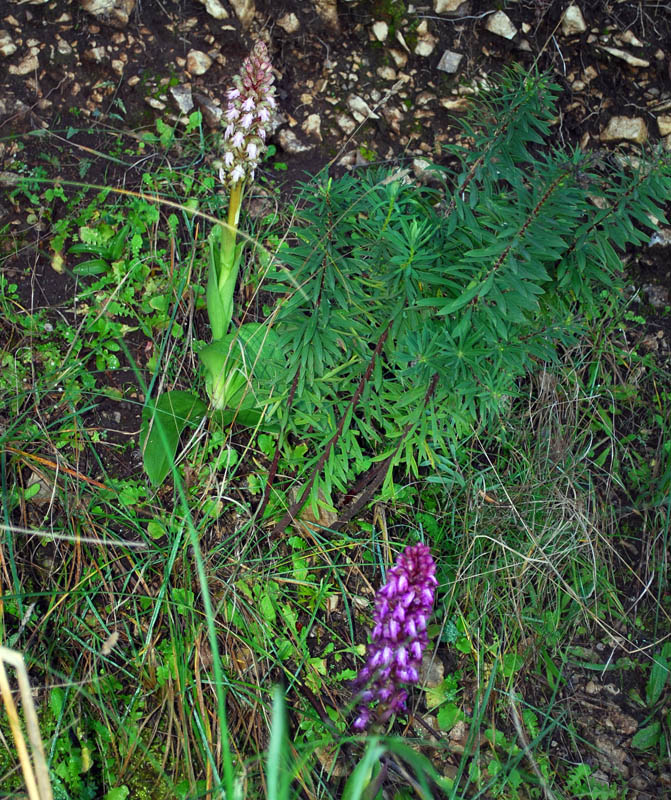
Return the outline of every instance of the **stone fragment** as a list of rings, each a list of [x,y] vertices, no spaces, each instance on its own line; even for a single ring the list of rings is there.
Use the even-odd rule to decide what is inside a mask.
[[[440,105],[447,110],[452,111],[462,111],[467,110],[470,106],[470,102],[468,98],[464,96],[456,98],[444,98],[440,100]]]
[[[657,122],[659,130],[661,136],[666,136],[671,134],[671,115],[661,115],[657,117]]]
[[[123,61],[119,59],[113,59],[111,62],[111,67],[114,72],[120,76],[123,75],[125,65]]]
[[[420,677],[419,684],[426,688],[436,688],[441,684],[444,678],[444,665],[433,653],[425,652],[423,655],[419,671]]]
[[[578,5],[572,3],[566,10],[563,17],[561,25],[562,33],[566,36],[571,36],[578,35],[585,32],[587,28],[581,9]]]
[[[619,59],[623,60],[632,66],[646,68],[650,66],[650,62],[648,60],[636,57],[627,52],[620,49],[608,46],[601,46],[600,49]]]
[[[188,72],[192,75],[200,76],[206,73],[212,65],[212,60],[207,53],[197,50],[192,50],[188,52],[186,59],[186,67]]]
[[[10,65],[8,70],[10,74],[21,76],[27,75],[36,71],[39,67],[39,61],[36,55],[32,54],[29,54],[20,61],[18,65]]]
[[[194,103],[191,91],[188,87],[180,85],[170,87],[170,92],[177,106],[182,114],[188,114],[194,107]]]
[[[439,39],[429,32],[427,20],[423,20],[416,28],[417,42],[414,49],[414,54],[425,57],[431,55]]]
[[[211,99],[206,96],[199,93],[193,93],[193,100],[196,106],[200,110],[204,122],[211,128],[215,128],[219,126],[223,115],[222,109],[215,104]]]
[[[493,14],[489,15],[485,24],[485,29],[491,33],[509,40],[513,39],[517,33],[516,28],[508,16],[502,11],[498,11]]]
[[[357,121],[362,122],[367,119],[377,119],[380,117],[372,111],[364,99],[357,95],[352,94],[347,97],[347,104],[350,110]]]
[[[467,0],[434,0],[433,6],[435,14],[442,15],[463,15],[468,13]]]
[[[162,101],[157,98],[148,97],[150,98],[145,98],[146,103],[151,107],[159,111],[164,111],[166,108],[166,104]]]
[[[402,69],[406,66],[408,59],[407,54],[399,50],[395,49],[390,49],[389,52],[397,67],[397,68]]]
[[[72,54],[72,48],[68,42],[63,39],[59,39],[57,45],[57,52],[62,56],[68,56]]]
[[[372,31],[374,36],[377,41],[382,42],[386,41],[389,31],[389,27],[386,21],[376,21],[372,27]]]
[[[414,174],[418,181],[425,184],[439,179],[439,174],[435,169],[435,165],[430,161],[421,157],[413,159],[411,166]]]
[[[415,102],[417,106],[422,106],[427,105],[432,102],[436,99],[436,95],[429,91],[425,90],[416,95]]]
[[[397,76],[396,70],[390,66],[382,66],[377,68],[376,72],[378,76],[385,80],[395,80]]]
[[[402,110],[396,107],[387,105],[382,109],[382,113],[385,120],[390,127],[392,131],[399,135],[400,132],[400,124],[404,119],[404,114]]]
[[[457,72],[463,58],[463,54],[448,50],[445,50],[438,64],[437,69],[450,74],[453,74]]]
[[[104,62],[107,58],[107,53],[104,46],[97,46],[83,52],[82,57],[84,60],[100,64]]]
[[[620,34],[619,34],[614,37],[618,43],[628,45],[635,47],[641,48],[645,47],[645,43],[638,39],[635,35],[631,30],[627,30]]]
[[[309,135],[317,137],[320,141],[322,140],[321,129],[321,118],[319,114],[315,113],[308,115],[308,116],[301,126],[303,132]]]
[[[287,13],[278,19],[277,24],[280,27],[288,34],[292,34],[296,32],[300,29],[300,22],[295,13],[291,12],[292,13]]]
[[[229,16],[228,12],[225,7],[221,4],[220,0],[199,0],[200,3],[205,6],[206,11],[209,15],[218,20],[227,19]]]
[[[242,26],[245,31],[251,26],[256,10],[254,0],[229,0],[229,2],[234,11],[237,18]]]
[[[312,149],[315,145],[302,143],[293,131],[284,127],[277,135],[277,140],[284,152],[290,155],[295,155]]]
[[[648,133],[645,121],[642,117],[613,116],[599,136],[602,142],[608,142],[624,140],[642,144],[646,141]]]
[[[339,31],[340,27],[337,6],[337,0],[314,0],[314,9],[324,24],[334,32]]]
[[[17,48],[8,31],[4,30],[0,30],[0,56],[4,57],[8,57],[12,55],[16,52]]]
[[[0,174],[0,186],[7,187],[12,187],[18,185],[22,177],[16,173],[8,171],[2,171]]]
[[[345,134],[350,135],[354,132],[357,126],[355,121],[348,115],[344,113],[340,113],[336,118],[336,123]]]
[[[130,15],[134,9],[136,0],[79,0],[81,8],[93,16],[101,22],[117,29],[122,29],[126,27],[129,21]]]
[[[669,305],[669,290],[665,287],[653,284],[643,284],[642,290],[648,302],[653,308],[662,309]]]

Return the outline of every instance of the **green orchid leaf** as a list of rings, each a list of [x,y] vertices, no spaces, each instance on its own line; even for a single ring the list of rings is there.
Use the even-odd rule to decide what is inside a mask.
[[[243,424],[256,425],[261,420],[271,395],[275,398],[280,397],[286,372],[283,368],[278,337],[272,329],[260,323],[247,323],[200,351],[200,358],[205,368],[207,393],[216,411],[225,412],[223,422],[235,419]]]
[[[229,329],[233,312],[234,294],[244,242],[234,245],[230,248],[230,254],[227,258],[224,248],[219,245],[219,233],[215,230],[210,239],[210,260],[206,293],[207,308],[213,341],[217,341],[223,339]]]
[[[144,468],[153,486],[160,486],[172,468],[177,450],[180,436],[186,426],[198,424],[208,410],[206,404],[199,398],[188,392],[179,390],[173,390],[160,395],[154,404],[149,403],[144,406],[141,434]]]

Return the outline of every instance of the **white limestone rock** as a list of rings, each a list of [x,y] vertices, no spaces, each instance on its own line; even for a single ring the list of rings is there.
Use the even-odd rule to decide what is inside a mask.
[[[186,57],[186,66],[187,70],[191,75],[198,76],[205,74],[209,70],[212,65],[213,61],[207,53],[197,50],[190,50]]]
[[[644,144],[647,139],[648,133],[645,121],[642,117],[613,116],[599,136],[602,142],[628,141],[640,144]]]
[[[468,10],[467,5],[469,0],[434,0],[433,6],[434,12],[438,15],[465,15]]]
[[[236,16],[244,30],[246,30],[250,27],[256,12],[256,9],[254,0],[229,0],[229,2],[234,11]]]
[[[220,0],[199,0],[200,3],[205,6],[207,13],[214,18],[219,20],[228,19],[229,14],[225,7],[221,4]]]
[[[277,139],[284,152],[290,155],[296,155],[314,148],[314,144],[305,144],[299,140],[295,133],[291,129],[283,128],[277,135]]]
[[[386,41],[389,32],[389,28],[388,24],[384,21],[376,21],[372,27],[372,31],[374,36],[377,41],[382,42]]]
[[[390,49],[389,52],[390,55],[396,64],[397,68],[402,69],[407,65],[408,58],[407,54],[400,50],[396,49]]]
[[[348,115],[344,113],[340,113],[336,118],[336,123],[345,134],[350,135],[354,132],[357,126],[356,122]]]
[[[17,48],[16,44],[13,41],[8,31],[4,30],[0,30],[0,56],[4,57],[8,57],[12,55],[16,52]]]
[[[340,30],[337,6],[337,0],[313,0],[315,11],[325,25],[335,33]]]
[[[357,95],[352,94],[347,97],[347,104],[354,117],[358,122],[362,122],[367,119],[379,119],[379,115],[375,114],[364,99]]]
[[[581,9],[578,5],[572,4],[565,11],[561,24],[561,31],[566,36],[572,36],[581,34],[585,32],[587,28]]]
[[[79,0],[81,8],[101,22],[117,29],[122,29],[126,27],[129,21],[130,15],[135,8],[136,0]]]
[[[616,58],[623,60],[632,66],[637,67],[646,68],[650,66],[650,62],[645,59],[639,58],[621,49],[608,46],[601,46],[600,49]]]
[[[495,35],[511,40],[517,35],[517,29],[507,15],[502,11],[498,11],[488,17],[485,26],[486,30]]]
[[[396,80],[397,74],[396,70],[390,66],[379,66],[376,71],[377,75],[384,80]]]
[[[10,65],[8,70],[11,75],[24,76],[35,72],[39,67],[39,61],[37,55],[33,54],[29,54],[20,61],[18,65]]]
[[[200,111],[203,120],[208,127],[215,129],[220,125],[223,115],[223,110],[218,106],[208,97],[199,93],[193,93],[193,99],[196,106]]]
[[[309,136],[313,136],[322,141],[321,126],[321,118],[319,114],[314,113],[307,116],[307,117],[301,126],[301,130]]]
[[[423,20],[417,27],[416,32],[417,38],[417,42],[413,52],[419,56],[426,57],[432,54],[439,39],[429,32],[427,20]]]
[[[660,134],[660,135],[664,137],[671,134],[671,115],[661,115],[657,117],[657,122]]]
[[[295,13],[291,12],[292,13],[287,13],[278,19],[277,24],[280,27],[288,34],[296,33],[300,28],[300,22]]]
[[[187,114],[194,108],[194,103],[191,91],[188,87],[180,85],[170,87],[170,92],[177,106],[182,114]]]
[[[463,59],[463,54],[448,50],[445,50],[438,64],[437,69],[445,72],[449,74],[455,74],[458,70]]]

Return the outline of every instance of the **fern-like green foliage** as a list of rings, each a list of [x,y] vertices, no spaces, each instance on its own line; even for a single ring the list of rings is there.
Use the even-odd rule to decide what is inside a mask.
[[[471,115],[461,122],[469,141],[468,147],[449,146],[446,154],[452,165],[437,172],[442,189],[421,187],[394,170],[361,172],[335,180],[325,175],[304,187],[289,238],[291,244],[267,287],[280,294],[273,323],[296,387],[284,421],[284,431],[308,445],[308,467],[320,466],[321,478],[314,488],[346,490],[354,477],[375,462],[388,458],[416,475],[422,466],[448,472],[461,442],[476,430],[486,430],[506,408],[506,399],[516,393],[516,382],[541,362],[550,362],[580,334],[584,320],[599,314],[604,291],[616,296],[621,292],[621,253],[627,244],[641,244],[664,216],[660,207],[671,194],[671,168],[659,154],[631,167],[599,153],[557,150],[548,145],[558,89],[546,76],[529,76],[511,69],[495,89],[479,97]],[[335,439],[326,459],[321,458],[330,439]]]

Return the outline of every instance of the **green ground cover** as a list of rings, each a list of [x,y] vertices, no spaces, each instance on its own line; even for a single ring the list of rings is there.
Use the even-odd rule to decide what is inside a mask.
[[[49,233],[37,253],[46,277],[42,294],[28,275],[7,269],[35,248],[28,232],[3,231],[0,465],[2,492],[0,643],[24,654],[33,687],[52,790],[55,798],[348,797],[626,798],[627,775],[604,771],[587,713],[572,696],[576,675],[609,677],[636,716],[627,745],[652,772],[662,772],[670,738],[668,544],[670,483],[669,366],[647,343],[648,322],[626,286],[621,256],[646,244],[660,220],[671,183],[669,157],[654,152],[636,162],[550,148],[554,88],[547,79],[510,71],[463,124],[469,147],[450,147],[430,186],[416,184],[395,164],[341,177],[318,175],[285,200],[269,159],[247,197],[239,235],[245,244],[233,315],[230,361],[242,386],[216,410],[198,355],[210,344],[205,287],[212,253],[207,234],[226,214],[228,199],[205,155],[221,143],[205,139],[197,112],[185,131],[161,124],[137,141],[118,140],[110,157],[125,162],[149,151],[163,156],[135,190],[88,184],[87,164],[79,162],[80,180],[55,180],[53,158],[40,170],[26,168],[8,196]],[[426,667],[406,713],[364,737],[352,733],[352,682],[363,663],[375,592],[402,546],[421,540],[431,546],[439,580]],[[15,740],[3,718],[0,770],[4,796],[25,797]],[[250,322],[272,337],[273,353],[234,333]],[[187,392],[206,408],[180,405]],[[64,296],[49,299],[47,277]]]

